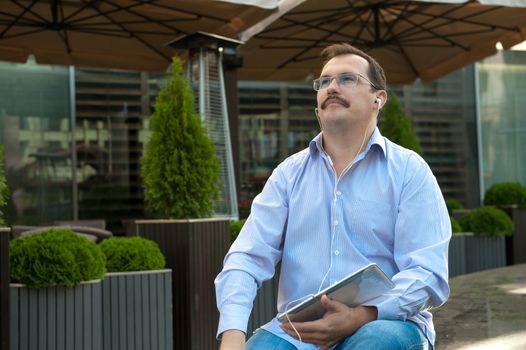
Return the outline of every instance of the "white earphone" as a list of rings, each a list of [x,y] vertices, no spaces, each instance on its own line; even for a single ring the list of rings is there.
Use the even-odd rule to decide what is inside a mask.
[[[379,108],[381,108],[382,104],[381,103],[381,99],[380,98],[376,98],[375,103],[377,103]]]

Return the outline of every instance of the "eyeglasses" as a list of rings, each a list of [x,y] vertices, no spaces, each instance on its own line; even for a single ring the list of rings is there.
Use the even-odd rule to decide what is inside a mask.
[[[358,73],[347,73],[336,76],[328,77],[330,76],[322,77],[318,78],[313,81],[313,87],[315,91],[322,90],[328,88],[334,78],[338,85],[348,87],[353,87],[357,85],[360,77],[367,81],[371,86],[377,90],[379,90],[371,81],[362,75]]]

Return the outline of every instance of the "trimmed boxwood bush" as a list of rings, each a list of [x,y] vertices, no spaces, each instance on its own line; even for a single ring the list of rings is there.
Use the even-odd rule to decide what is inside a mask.
[[[463,232],[463,231],[462,227],[454,217],[450,216],[451,225],[452,229],[452,233],[456,233]]]
[[[105,273],[105,258],[98,246],[87,239],[76,234],[70,229],[54,228],[40,233],[15,239],[10,242],[10,271],[11,281],[25,284],[30,287],[42,288],[60,284],[70,287],[77,285],[82,281],[86,281],[103,278]]]
[[[419,154],[422,154],[422,149],[417,137],[412,127],[411,121],[402,110],[400,103],[395,93],[393,93],[389,99],[384,109],[384,113],[385,115],[383,121],[381,121],[380,130],[383,136],[396,143],[399,145],[414,151]]]
[[[475,209],[460,220],[460,224],[463,229],[468,232],[472,232],[476,235],[489,236],[507,236],[512,235],[514,228],[513,223],[506,213],[499,209],[494,207],[484,207]]]
[[[464,209],[463,205],[458,201],[454,199],[446,199],[445,201],[449,215],[451,216],[453,215],[453,211],[456,210]]]
[[[495,184],[486,190],[484,197],[484,205],[489,206],[503,206],[516,205],[521,208],[526,207],[526,188],[519,183],[498,183],[500,184]]]
[[[245,220],[234,220],[230,222],[230,231],[231,243],[233,243],[239,234],[245,222]]]
[[[106,265],[108,272],[121,272],[134,271],[157,270],[165,268],[165,259],[157,244],[150,240],[140,237],[112,237],[102,241],[99,245],[106,258]]]

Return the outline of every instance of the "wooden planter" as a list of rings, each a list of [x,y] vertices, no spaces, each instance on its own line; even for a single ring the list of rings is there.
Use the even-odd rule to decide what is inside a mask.
[[[482,236],[466,235],[465,248],[466,246],[466,273],[471,273],[484,270],[502,267],[506,266],[506,260],[505,237],[486,237]]]
[[[170,269],[165,270],[107,273],[105,278],[102,282],[102,349],[107,350],[168,350],[173,348],[172,325],[172,274]]]
[[[222,263],[230,245],[230,228],[229,219],[155,220],[140,220],[133,223],[128,223],[127,235],[138,235],[157,242],[166,259],[167,267],[173,270],[172,288],[174,313],[173,318],[173,329],[174,349],[197,350],[210,350],[218,348],[218,343],[215,337],[218,325],[219,315],[216,305],[214,282],[215,278],[222,268]]]
[[[21,284],[10,284],[10,350],[24,350],[28,349],[49,350],[102,350],[101,295],[101,281],[97,281],[84,282],[74,288],[69,288],[62,286],[54,286],[46,288],[30,288]]]

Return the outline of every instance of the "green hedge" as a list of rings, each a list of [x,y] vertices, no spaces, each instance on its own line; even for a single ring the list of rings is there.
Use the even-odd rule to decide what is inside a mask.
[[[503,206],[516,205],[522,208],[526,207],[526,188],[519,183],[499,183],[493,185],[486,190],[484,197],[484,206]]]
[[[445,201],[449,215],[451,216],[453,215],[453,211],[456,210],[464,209],[463,205],[458,201],[454,199],[446,199]]]
[[[150,240],[140,237],[112,237],[102,241],[99,245],[106,258],[106,267],[109,272],[121,272],[134,271],[157,270],[165,268],[165,259],[157,244]]]
[[[460,224],[463,229],[468,232],[472,232],[476,235],[491,236],[507,236],[512,235],[514,228],[513,223],[506,213],[499,209],[494,207],[483,207],[473,210],[460,220]]]
[[[100,249],[96,244],[83,237],[76,235],[70,228],[58,229],[54,228],[40,233],[15,239],[10,242],[10,274],[12,282],[22,283],[35,288],[42,288],[58,284],[63,284],[70,288],[77,285],[82,281],[86,281],[103,278],[105,273],[105,258]]]
[[[452,229],[452,233],[456,233],[463,232],[463,228],[462,227],[459,223],[454,217],[450,216],[451,225]]]

